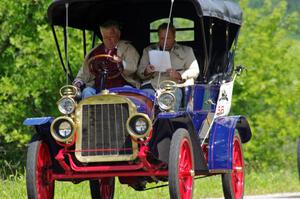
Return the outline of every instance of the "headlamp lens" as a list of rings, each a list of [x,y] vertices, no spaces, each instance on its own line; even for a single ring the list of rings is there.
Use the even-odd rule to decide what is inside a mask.
[[[71,114],[75,109],[75,102],[72,98],[68,97],[65,97],[61,98],[58,102],[58,107],[59,111],[63,114]]]
[[[165,110],[169,110],[170,109],[174,106],[175,102],[175,97],[172,93],[168,92],[164,93],[161,93],[163,94],[159,95],[158,99],[158,103],[161,109]]]
[[[137,133],[142,134],[146,132],[148,127],[147,126],[147,121],[143,118],[137,118],[135,122],[135,129]]]
[[[51,127],[51,134],[55,140],[61,142],[68,143],[72,141],[74,137],[74,123],[70,117],[62,116],[57,118],[52,122]]]
[[[64,121],[61,123],[60,124],[58,128],[58,131],[59,135],[63,138],[69,137],[72,132],[72,127],[70,123],[66,121]]]
[[[152,124],[151,121],[147,115],[142,113],[137,113],[129,118],[127,121],[127,129],[129,133],[134,139],[143,138],[147,137],[149,135],[150,129]]]

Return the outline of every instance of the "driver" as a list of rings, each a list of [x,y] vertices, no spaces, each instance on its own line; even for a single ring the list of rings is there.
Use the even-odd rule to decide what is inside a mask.
[[[192,48],[190,47],[178,44],[175,39],[176,35],[176,31],[175,27],[171,23],[169,26],[169,30],[166,38],[167,26],[169,25],[166,23],[162,23],[158,28],[158,38],[159,40],[157,44],[153,44],[145,48],[139,65],[137,74],[143,81],[141,89],[149,93],[154,94],[158,84],[158,81],[169,80],[175,81],[177,83],[181,83],[185,82],[185,85],[189,85],[193,84],[199,73],[199,67]],[[171,64],[170,68],[160,74],[160,77],[154,66],[150,64],[148,52],[151,50],[163,50],[165,39],[166,41],[165,50],[170,52],[170,56]],[[176,102],[174,109],[178,110],[180,106],[182,98],[182,90],[178,88],[175,92]]]
[[[76,87],[80,88],[84,88],[82,91],[82,98],[85,98],[94,95],[103,89],[106,89],[114,87],[120,87],[124,86],[139,87],[139,81],[135,80],[134,76],[136,72],[139,59],[139,55],[137,51],[128,41],[120,40],[121,33],[119,24],[114,21],[107,21],[100,26],[100,31],[103,39],[103,43],[97,46],[90,51],[85,58],[84,62],[75,79],[73,83]]]

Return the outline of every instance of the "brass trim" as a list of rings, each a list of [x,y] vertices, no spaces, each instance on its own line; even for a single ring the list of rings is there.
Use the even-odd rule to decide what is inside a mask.
[[[171,80],[163,80],[165,81],[161,81],[159,84],[159,89],[162,90],[168,91],[172,91],[174,92],[176,90],[177,86],[176,82]]]
[[[148,137],[150,133],[152,125],[152,123],[150,119],[147,114],[142,113],[138,113],[136,114],[135,114],[129,117],[126,123],[126,127],[128,131],[129,134],[135,139]],[[136,116],[141,116],[145,118],[148,123],[148,128],[146,132],[144,134],[140,135],[136,134],[132,128],[131,130],[130,124],[129,126],[130,120],[134,117]]]
[[[72,85],[66,85],[62,87],[61,87],[59,92],[62,97],[65,96],[71,97],[75,97],[78,93],[79,91],[77,87]]]
[[[57,118],[51,123],[50,130],[51,134],[54,139],[60,142],[67,143],[71,143],[73,141],[74,137],[75,128],[75,124],[71,118],[66,116],[61,116]],[[56,132],[54,128],[55,123],[60,120],[66,120],[70,122],[72,127],[72,128],[71,136],[67,137],[69,138],[63,139],[58,136],[57,136]]]
[[[104,93],[106,94],[93,96],[82,100],[77,106],[76,110],[75,111],[75,124],[79,124],[75,127],[77,127],[76,141],[75,148],[75,157],[81,162],[100,162],[123,161],[128,161],[135,160],[137,156],[138,152],[138,144],[132,140],[132,149],[133,153],[129,155],[113,155],[107,156],[109,155],[95,156],[83,156],[81,155],[82,147],[82,113],[83,105],[99,105],[103,104],[104,105],[115,104],[128,103],[129,118],[133,115],[137,114],[137,108],[135,104],[125,97],[111,93]]]

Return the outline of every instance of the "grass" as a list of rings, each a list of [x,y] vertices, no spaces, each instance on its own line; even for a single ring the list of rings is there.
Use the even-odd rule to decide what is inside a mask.
[[[288,171],[281,170],[277,171],[271,172],[251,173],[246,175],[245,191],[245,195],[254,195],[270,193],[291,192],[300,192],[300,184],[297,172],[295,171]],[[122,185],[117,181],[115,195],[115,199],[129,199],[127,198],[136,199],[162,199],[169,198],[168,187],[166,187],[140,192],[135,191],[126,185]],[[220,176],[211,176],[213,177],[198,179],[195,181],[194,192],[194,199],[217,197],[223,197],[222,191],[221,178]],[[64,199],[75,199],[90,198],[89,187],[88,182],[84,182],[75,185],[69,182],[55,182],[55,198]],[[0,191],[1,198],[5,199],[26,198],[26,191],[25,176],[21,174],[19,177],[13,176],[6,180],[1,180]],[[155,184],[151,184],[151,186],[155,186]]]

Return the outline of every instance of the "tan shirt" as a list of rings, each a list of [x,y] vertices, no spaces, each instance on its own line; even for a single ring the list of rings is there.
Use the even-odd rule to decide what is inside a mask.
[[[136,49],[127,41],[120,40],[117,46],[117,55],[122,58],[123,62],[122,61],[124,69],[121,74],[126,81],[132,85],[138,88],[140,87],[140,83],[135,76],[136,74],[138,62],[140,57]],[[90,71],[88,65],[88,59],[89,55],[96,47],[90,51],[86,56],[84,60],[83,64],[76,77],[73,83],[74,85],[78,82],[80,82],[92,87],[95,86],[95,77]]]
[[[181,75],[182,79],[186,80],[186,81],[183,86],[190,85],[194,84],[194,80],[198,77],[199,73],[199,67],[192,48],[187,46],[181,45],[177,43],[175,43],[173,48],[170,50],[171,67],[177,70]],[[158,44],[154,44],[145,48],[139,65],[137,74],[143,81],[143,85],[149,83],[154,87],[152,88],[157,88],[158,78],[158,72],[154,72],[156,73],[150,77],[146,77],[144,74],[144,71],[146,67],[149,63],[149,51],[152,50],[158,50],[159,48]],[[165,73],[161,73],[160,82],[164,80],[169,80],[170,78]]]

